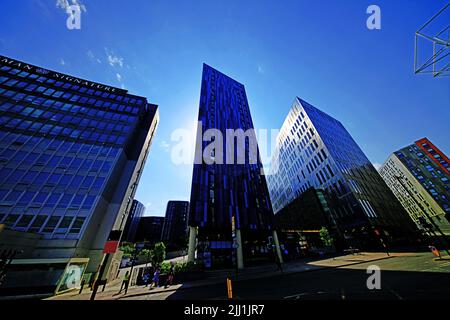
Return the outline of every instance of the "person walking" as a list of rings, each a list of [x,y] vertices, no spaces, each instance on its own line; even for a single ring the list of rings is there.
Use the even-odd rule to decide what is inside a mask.
[[[170,286],[173,284],[174,274],[174,265],[172,261],[171,264],[170,268],[168,272],[168,276],[166,282],[165,288],[169,287]]]
[[[125,287],[125,294],[127,294],[127,290],[128,290],[130,275],[129,277],[129,271],[127,271],[123,279],[122,284],[120,290],[118,294],[120,294]]]
[[[160,268],[156,268],[156,269],[153,276],[152,282],[150,286],[150,288],[151,290],[154,285],[155,289],[157,287],[159,287],[159,282]]]
[[[145,271],[143,278],[143,281],[145,285],[145,287],[147,287],[149,283],[149,280],[150,276],[149,271]]]

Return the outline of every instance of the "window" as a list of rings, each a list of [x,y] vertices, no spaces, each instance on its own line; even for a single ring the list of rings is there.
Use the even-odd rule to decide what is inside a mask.
[[[23,191],[13,190],[8,194],[8,195],[5,200],[6,201],[10,202],[14,202],[18,200],[18,199],[21,195]]]
[[[47,222],[42,232],[47,233],[52,233],[54,230],[56,226],[61,218],[62,217],[56,216],[52,216]]]
[[[95,188],[101,188],[105,180],[105,178],[101,177],[97,177],[99,178],[96,178],[94,183],[93,186]]]
[[[93,205],[96,197],[94,196],[88,195],[90,196],[87,196],[85,201],[82,207],[84,209],[91,209],[91,208]]]
[[[48,198],[46,202],[46,206],[50,206],[50,207],[54,206],[59,199],[61,195],[61,193],[52,193],[49,198]]]
[[[60,223],[58,227],[58,229],[67,229],[70,225],[74,217],[69,217],[67,216],[63,218]]]
[[[86,195],[82,195],[78,194],[73,198],[71,205],[71,207],[79,207],[81,204],[85,196]]]
[[[34,216],[32,215],[23,215],[16,226],[18,228],[26,228],[30,223]]]
[[[35,192],[28,191],[24,193],[19,202],[19,204],[26,204],[30,203],[33,198],[35,194]]]
[[[36,217],[31,226],[29,230],[30,231],[39,232],[42,226],[45,222],[48,216],[44,215],[40,215]]]
[[[18,219],[19,217],[19,215],[15,214],[11,214],[9,215],[8,215],[4,222],[7,226],[13,226]]]
[[[94,177],[92,176],[87,176],[83,182],[81,186],[84,188],[89,188],[92,184],[94,180]]]
[[[33,203],[40,204],[42,204],[45,200],[49,194],[50,193],[44,192],[39,192],[33,201]]]
[[[77,217],[74,222],[69,232],[71,234],[76,234],[80,233],[81,230],[83,225],[86,218],[84,217]]]
[[[69,204],[73,196],[73,194],[64,194],[61,199],[59,203],[58,204],[57,208],[64,208],[68,207]]]

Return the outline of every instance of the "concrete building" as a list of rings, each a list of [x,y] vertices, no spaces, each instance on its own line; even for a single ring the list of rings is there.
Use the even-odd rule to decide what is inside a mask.
[[[410,145],[395,152],[390,156],[382,166],[379,171],[386,183],[403,206],[407,211],[412,219],[420,229],[427,233],[436,233],[441,235],[441,232],[447,236],[450,236],[450,177],[449,173],[450,163],[448,157],[427,139],[423,138]]]

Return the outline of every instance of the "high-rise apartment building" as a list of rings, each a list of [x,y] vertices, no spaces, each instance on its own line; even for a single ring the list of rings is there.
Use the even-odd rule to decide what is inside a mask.
[[[136,200],[133,200],[132,206],[125,225],[122,236],[121,241],[131,242],[135,242],[136,235],[140,220],[143,215],[144,215],[145,211],[145,206],[140,202]]]
[[[189,221],[190,231],[190,242],[189,259],[193,261],[197,229],[197,259],[204,261],[206,266],[214,267],[236,265],[241,269],[244,265],[244,261],[249,263],[259,255],[267,255],[267,245],[273,234],[273,213],[265,177],[262,173],[262,165],[259,158],[256,140],[251,133],[246,137],[236,137],[232,133],[245,133],[254,128],[244,86],[236,81],[205,64],[203,70],[198,121],[199,125],[191,192]],[[207,138],[212,129],[219,133],[220,137]],[[209,148],[212,139],[218,148],[213,149]]]
[[[442,236],[441,232],[450,237],[450,173],[449,175],[450,162],[447,156],[426,138],[423,138],[410,145],[395,152],[391,155],[379,170],[381,175],[418,227],[426,232],[436,233]]]
[[[145,216],[140,219],[135,242],[147,242],[151,245],[161,241],[162,231],[164,223],[165,218],[160,216]]]
[[[104,245],[111,231],[119,231],[123,229],[158,123],[158,107],[147,102],[146,98],[132,95],[125,90],[81,79],[5,57],[0,56],[0,223],[17,232],[38,234],[40,238],[30,255],[18,256],[14,264],[18,270],[25,271],[29,280],[25,285],[31,291],[34,286],[66,288],[66,283],[61,283],[65,269],[77,275],[94,275],[102,258]],[[14,270],[10,271],[4,286],[8,286]]]
[[[268,183],[275,214],[285,207],[309,188],[322,189],[326,192],[330,209],[329,219],[336,226],[339,233],[349,242],[359,246],[376,245],[375,229],[380,229],[386,238],[400,237],[414,230],[414,225],[410,223],[406,213],[378,173],[348,132],[340,122],[301,99],[296,98],[290,111],[284,122],[277,140],[277,145],[274,157],[271,164],[271,173],[268,177]]]
[[[161,240],[165,242],[172,249],[183,249],[186,243],[188,232],[189,201],[169,201],[167,205],[163,228],[162,232],[162,236]]]

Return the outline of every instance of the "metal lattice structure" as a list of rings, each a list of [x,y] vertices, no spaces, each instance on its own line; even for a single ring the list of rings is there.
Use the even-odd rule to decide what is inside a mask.
[[[416,31],[415,36],[414,63],[414,70],[415,74],[431,74],[435,77],[439,77],[450,76],[450,2],[424,24],[421,28]],[[419,55],[424,55],[426,58],[420,58]],[[425,45],[421,46],[421,42],[425,42]],[[424,52],[428,49],[428,53]]]

